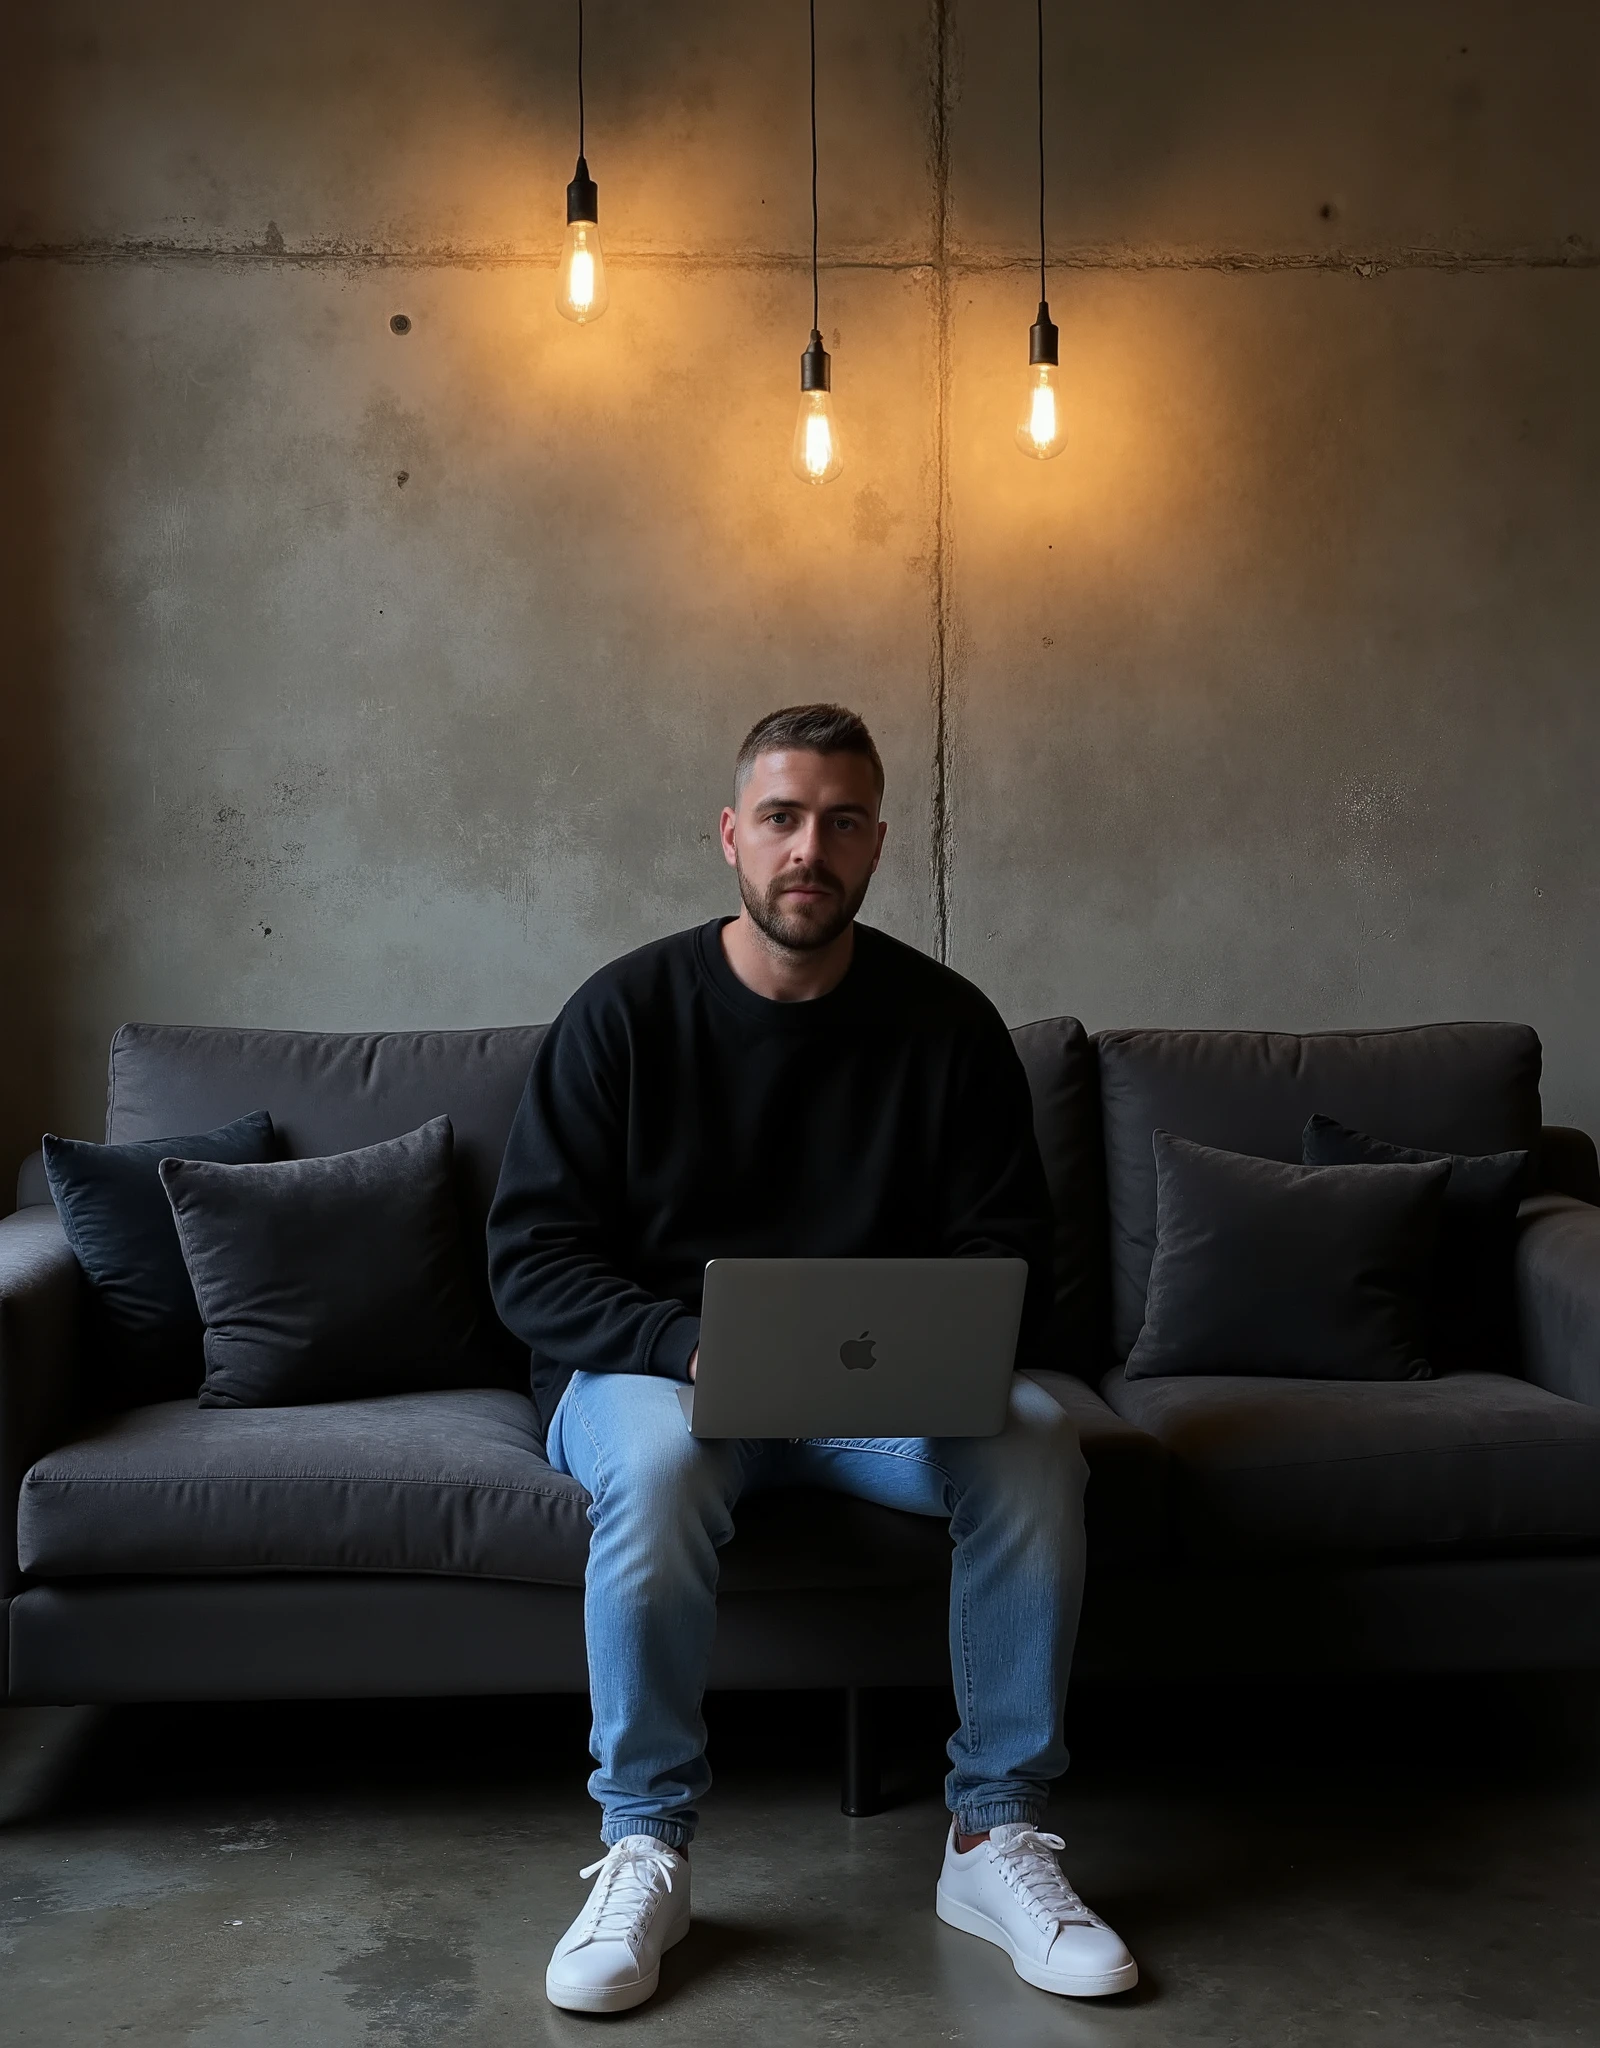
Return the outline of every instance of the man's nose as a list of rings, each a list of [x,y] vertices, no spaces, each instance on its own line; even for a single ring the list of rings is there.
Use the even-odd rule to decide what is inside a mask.
[[[820,863],[823,857],[822,836],[819,823],[813,822],[807,825],[792,844],[791,853],[795,864],[809,867]]]

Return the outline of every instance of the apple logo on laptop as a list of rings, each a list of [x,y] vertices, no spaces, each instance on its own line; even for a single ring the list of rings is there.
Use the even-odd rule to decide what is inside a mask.
[[[875,1367],[875,1340],[864,1330],[859,1338],[846,1341],[839,1346],[839,1356],[846,1370],[866,1370]]]

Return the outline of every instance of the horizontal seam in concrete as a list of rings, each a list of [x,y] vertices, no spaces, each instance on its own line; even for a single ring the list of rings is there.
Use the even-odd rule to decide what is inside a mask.
[[[300,269],[443,269],[548,268],[555,262],[555,247],[526,250],[432,246],[287,249],[235,243],[181,243],[150,239],[126,239],[0,246],[0,260],[81,265],[160,263]],[[1559,250],[1472,251],[1439,249],[1302,251],[1083,249],[1052,252],[1049,259],[1052,269],[1084,271],[1204,271],[1254,273],[1322,271],[1370,276],[1392,271],[1594,270],[1600,267],[1600,249],[1585,247]],[[1034,271],[1038,258],[1014,252],[931,253],[904,255],[864,253],[821,257],[822,268],[961,276]],[[809,269],[809,252],[738,250],[708,252],[632,248],[613,243],[608,260],[642,269],[803,271]]]

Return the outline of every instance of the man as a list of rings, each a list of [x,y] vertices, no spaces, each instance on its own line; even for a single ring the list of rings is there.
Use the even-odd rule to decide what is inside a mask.
[[[1043,1362],[1051,1290],[1049,1207],[1024,1074],[998,1013],[971,983],[855,919],[881,855],[883,767],[863,721],[836,705],[807,705],[763,718],[740,747],[721,845],[738,878],[741,913],[644,947],[605,968],[574,994],[540,1046],[509,1142],[489,1226],[490,1272],[501,1317],[529,1346],[550,1463],[583,1484],[592,1500],[585,1608],[601,1838],[606,1847],[588,1903],[554,1950],[545,1986],[553,2004],[612,2012],[642,2003],[657,1987],[660,1955],[689,1930],[689,1846],[709,1779],[700,1707],[714,1630],[718,1548],[732,1536],[735,1503],[755,1487],[810,1484],[949,1521],[954,1542],[950,1632],[959,1717],[946,1790],[953,1821],[935,1899],[942,1919],[1007,1949],[1020,1975],[1044,1989],[1088,1997],[1131,1988],[1138,1971],[1120,1939],[1076,1898],[1039,1826],[1051,1781],[1064,1770],[1063,1702],[1082,1589],[1084,1466],[1070,1421],[1038,1384],[1018,1376],[1002,1434],[970,1440],[697,1441],[687,1430],[676,1387],[695,1376],[703,1267],[711,1256],[1022,1255],[1031,1268],[1017,1363]]]

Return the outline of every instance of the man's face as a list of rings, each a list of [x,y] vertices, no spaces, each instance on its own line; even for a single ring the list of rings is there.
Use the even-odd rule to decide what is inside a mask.
[[[736,805],[722,813],[721,834],[725,857],[736,869],[743,903],[754,924],[775,944],[797,952],[818,950],[836,939],[856,916],[878,862],[886,826],[878,818],[879,800],[872,764],[861,755],[794,750],[763,753],[755,760]]]

